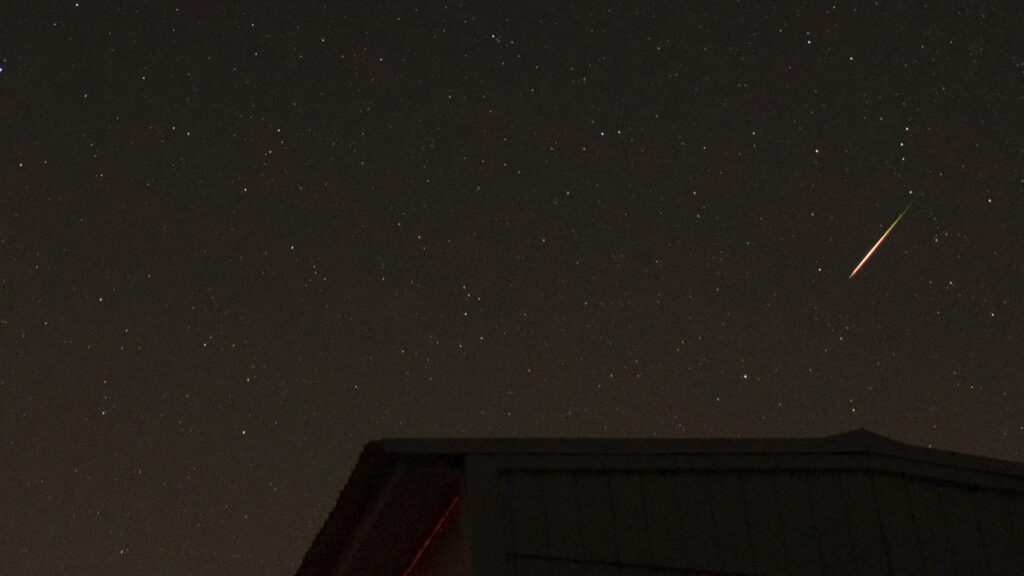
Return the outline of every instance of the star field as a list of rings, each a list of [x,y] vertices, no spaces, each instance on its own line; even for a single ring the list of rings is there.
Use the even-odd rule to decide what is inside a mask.
[[[0,17],[0,411],[0,574],[286,574],[294,572],[366,442],[385,436],[818,436],[863,427],[905,442],[1024,462],[1024,266],[1024,20],[1013,2],[983,2],[962,6],[876,2],[787,6],[783,3],[522,3],[506,9],[462,4],[371,3],[357,9],[326,4],[123,4],[80,2],[21,3]],[[911,200],[905,216],[854,279],[850,272]]]

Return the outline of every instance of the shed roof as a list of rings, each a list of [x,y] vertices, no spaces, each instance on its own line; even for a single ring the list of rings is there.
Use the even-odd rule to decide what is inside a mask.
[[[906,444],[860,428],[848,432],[817,438],[707,438],[687,439],[665,438],[400,438],[373,441],[366,446],[363,454],[378,453],[398,457],[417,457],[427,455],[439,457],[460,457],[471,454],[490,455],[629,454],[639,455],[724,454],[835,454],[871,454],[958,468],[1024,477],[1024,463],[1013,462]]]
[[[305,557],[298,573],[302,576],[323,575],[345,552],[345,543],[367,529],[366,517],[373,516],[376,523],[401,522],[405,529],[429,531],[430,525],[459,489],[466,457],[488,457],[504,470],[510,482],[517,471],[576,474],[597,471],[633,472],[742,473],[751,478],[765,478],[764,472],[808,473],[851,472],[858,474],[880,472],[887,475],[964,488],[970,492],[996,492],[1024,503],[1024,464],[903,444],[863,429],[827,437],[800,439],[571,439],[554,438],[434,439],[387,439],[368,443],[331,513]],[[381,512],[381,508],[397,508],[403,511],[400,519]],[[395,555],[407,556],[415,550],[398,550]],[[382,539],[390,528],[377,529]],[[414,468],[415,474],[403,473]]]

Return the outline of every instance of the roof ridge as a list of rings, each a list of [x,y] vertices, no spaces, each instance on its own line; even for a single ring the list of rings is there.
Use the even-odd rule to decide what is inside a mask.
[[[849,431],[826,437],[825,439],[831,443],[848,445],[852,444],[854,445],[870,447],[891,446],[895,445],[906,446],[902,443],[872,431],[866,428],[861,427]]]

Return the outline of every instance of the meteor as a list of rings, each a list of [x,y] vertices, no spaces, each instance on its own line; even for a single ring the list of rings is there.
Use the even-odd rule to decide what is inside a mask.
[[[885,240],[909,209],[912,203],[911,201],[876,243],[868,252],[852,272],[848,278],[848,279],[852,279],[860,270]]]

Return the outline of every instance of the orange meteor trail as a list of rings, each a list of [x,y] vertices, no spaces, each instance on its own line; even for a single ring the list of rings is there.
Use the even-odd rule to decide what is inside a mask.
[[[867,253],[847,279],[852,279],[860,270],[888,236],[909,209],[912,203],[911,201],[890,226],[876,243]]]

